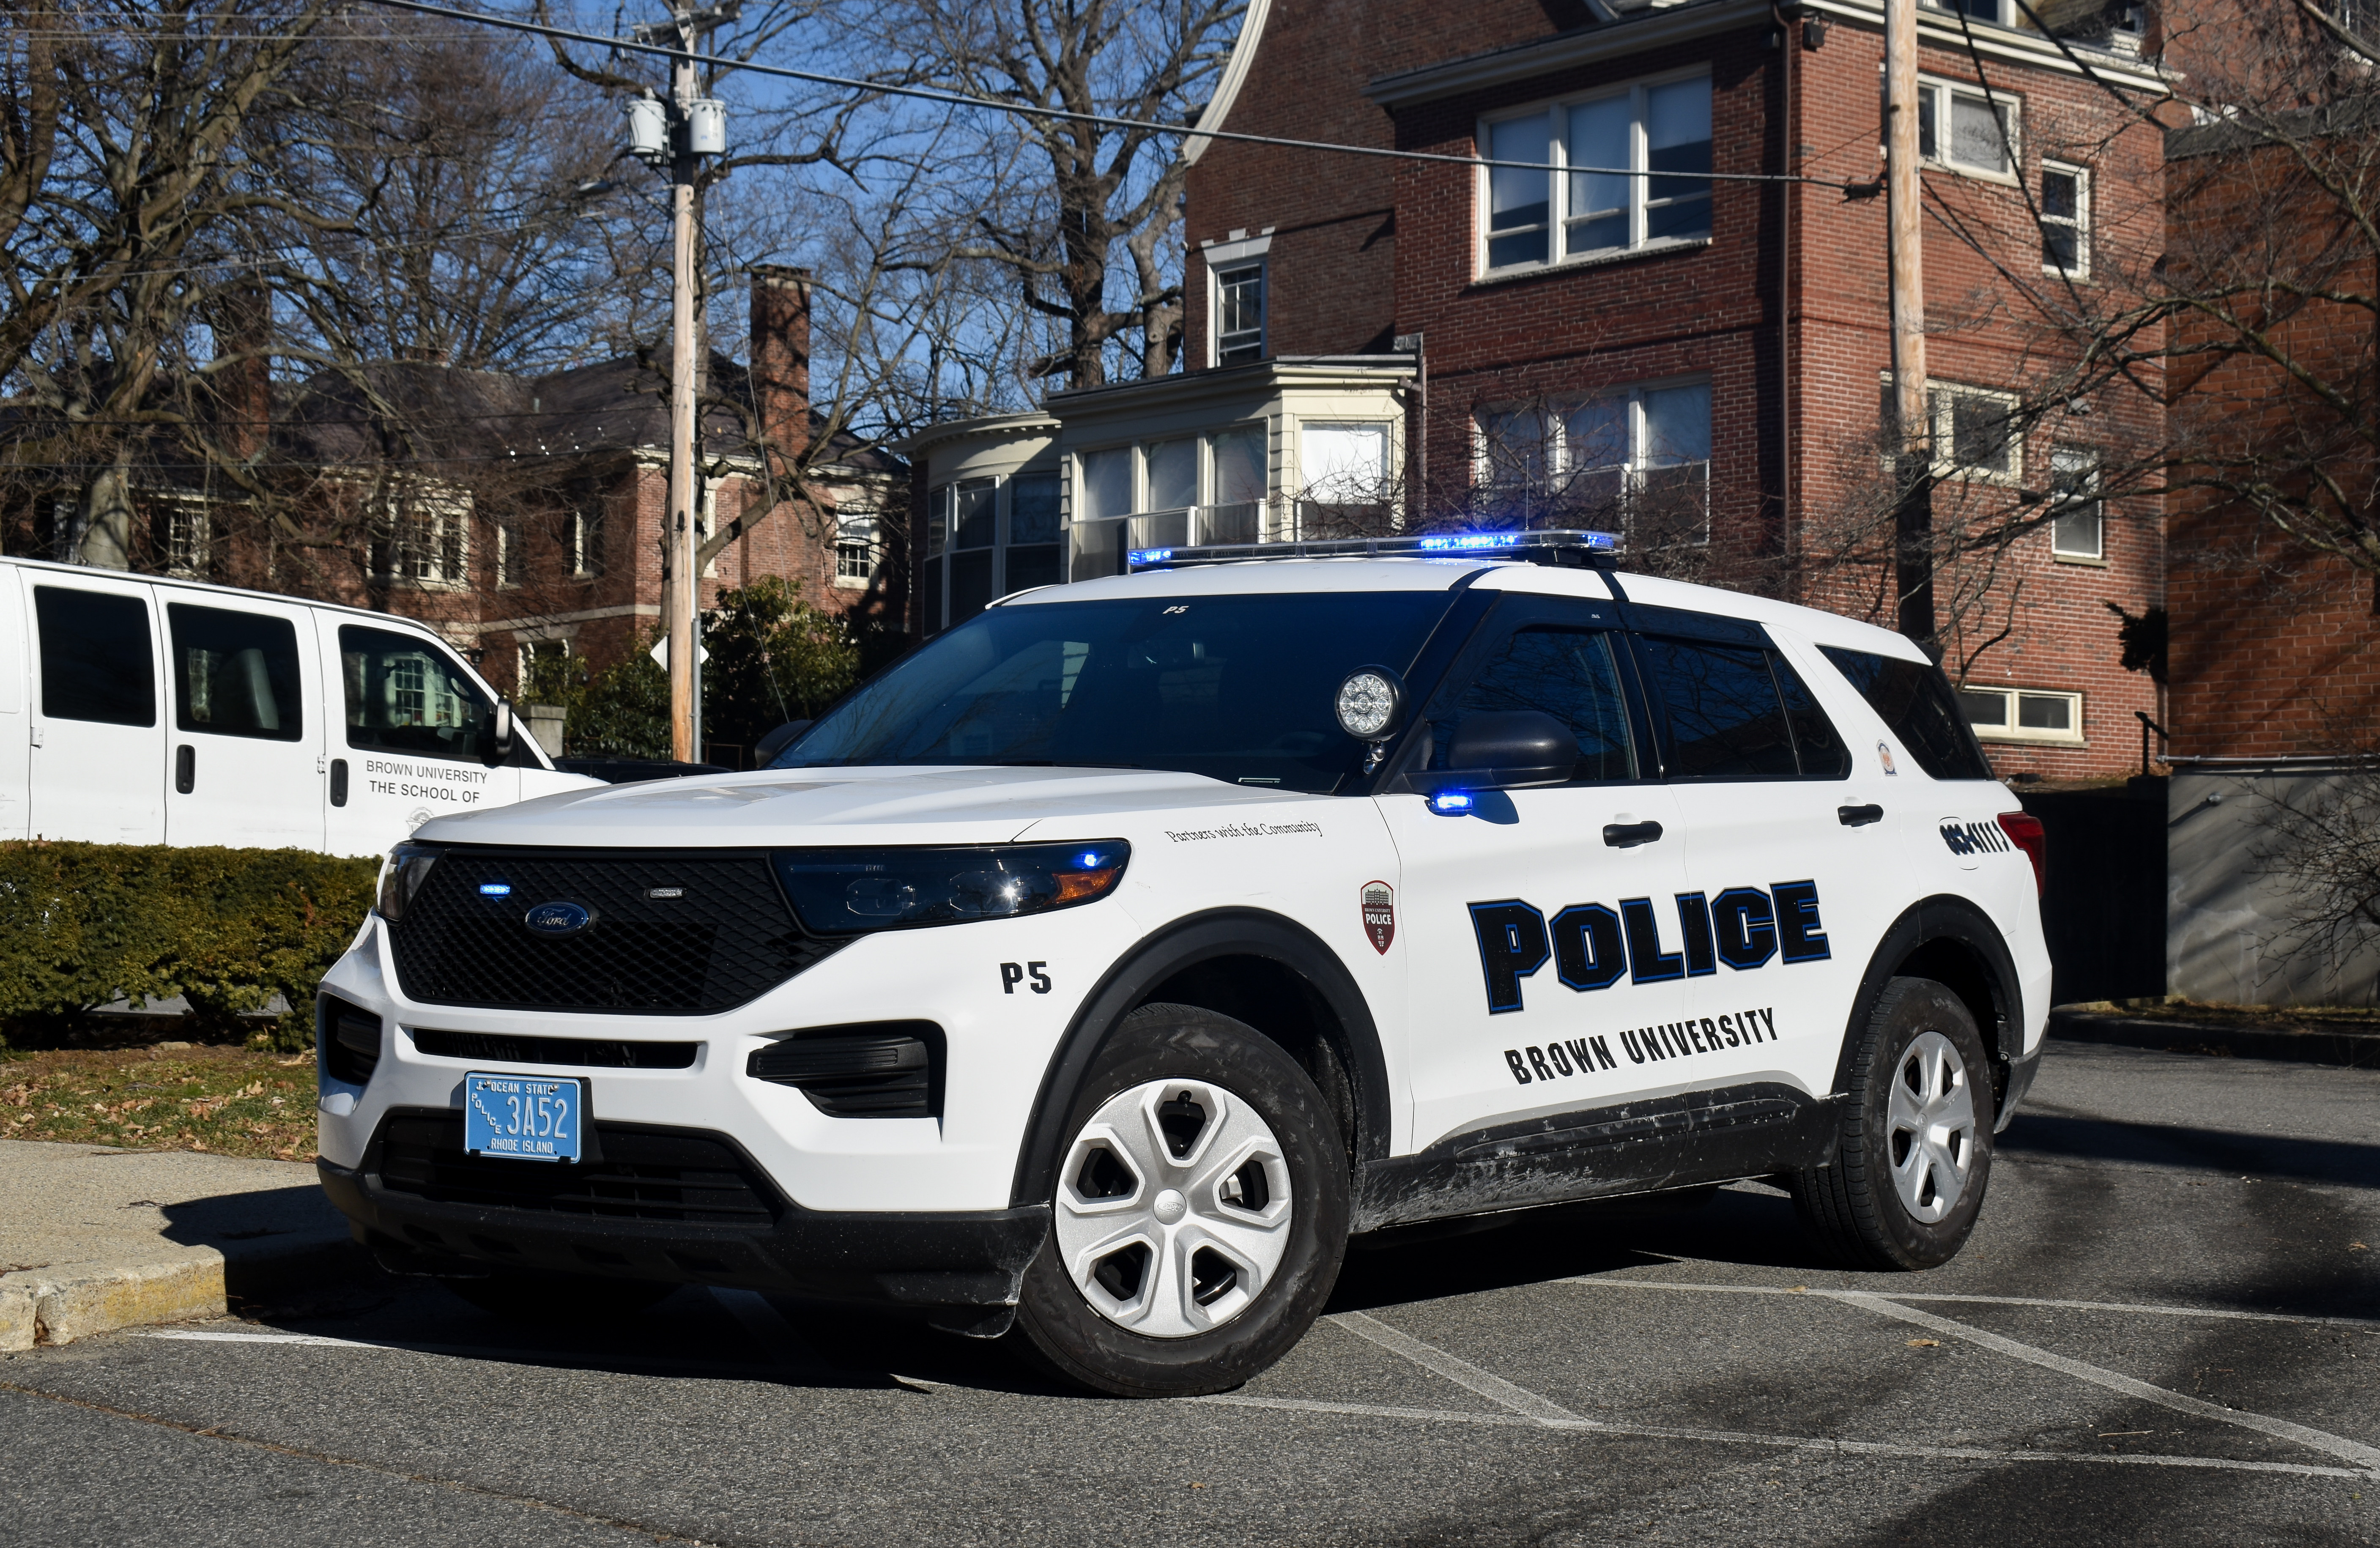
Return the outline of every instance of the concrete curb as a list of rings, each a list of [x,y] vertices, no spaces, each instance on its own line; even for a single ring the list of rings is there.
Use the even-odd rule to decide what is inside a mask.
[[[2046,1036],[2061,1041],[2129,1046],[2158,1051],[2363,1068],[2380,1068],[2380,1033],[2238,1028],[2054,1006],[2050,1011]]]
[[[346,1234],[308,1233],[225,1253],[215,1248],[199,1248],[169,1260],[142,1263],[95,1262],[53,1264],[0,1275],[0,1352],[22,1352],[42,1345],[60,1345],[124,1328],[225,1316],[232,1299],[261,1296],[301,1280],[326,1282],[363,1271],[370,1262]]]

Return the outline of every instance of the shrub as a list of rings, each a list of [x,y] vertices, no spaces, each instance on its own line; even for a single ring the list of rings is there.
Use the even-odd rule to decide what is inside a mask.
[[[266,1009],[277,993],[289,1007],[264,1027],[273,1045],[294,1051],[310,1043],[315,986],[349,944],[370,907],[379,862],[287,849],[268,850],[33,841],[0,843],[0,1031],[18,1040],[55,1038],[91,1010],[123,997],[139,1003],[185,995],[199,1030],[218,1034],[254,1029],[241,1015]]]

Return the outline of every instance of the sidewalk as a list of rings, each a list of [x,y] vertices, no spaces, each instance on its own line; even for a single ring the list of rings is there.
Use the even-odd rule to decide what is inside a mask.
[[[2264,1016],[2252,1021],[2157,1009],[2128,1010],[2100,1001],[2051,1007],[2046,1036],[2062,1041],[2119,1044],[2158,1051],[2380,1069],[2380,1030],[2309,1021],[2288,1025],[2286,1016]]]
[[[321,1193],[311,1164],[230,1158],[190,1152],[136,1152],[84,1144],[0,1140],[0,1351],[66,1343],[119,1327],[224,1315],[228,1298],[253,1296],[296,1280],[341,1273],[362,1262],[342,1218]]]

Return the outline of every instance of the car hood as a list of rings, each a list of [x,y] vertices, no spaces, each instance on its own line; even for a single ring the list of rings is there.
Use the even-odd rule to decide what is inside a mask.
[[[1116,824],[1135,814],[1274,805],[1315,797],[1232,785],[1199,775],[1160,771],[987,766],[794,769],[677,778],[565,792],[471,814],[435,818],[414,835],[428,842],[567,847],[771,847],[812,844],[999,843],[1022,837],[1039,824],[1049,837],[1087,836],[1083,825]]]

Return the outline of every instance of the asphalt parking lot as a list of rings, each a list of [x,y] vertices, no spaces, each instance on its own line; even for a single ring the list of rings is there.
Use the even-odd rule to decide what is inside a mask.
[[[0,1542],[22,1545],[189,1542],[277,1544],[1258,1542],[2368,1543],[2380,1526],[2380,1073],[2058,1044],[2000,1154],[1978,1236],[1955,1263],[1923,1275],[1846,1274],[1812,1256],[1781,1194],[1741,1184],[1695,1207],[1601,1206],[1354,1253],[1327,1318],[1281,1366],[1235,1394],[1160,1404],[1093,1399],[1051,1388],[1000,1348],[736,1294],[682,1289],[642,1317],[593,1333],[509,1326],[415,1281],[334,1287],[250,1318],[116,1335],[0,1360]]]

